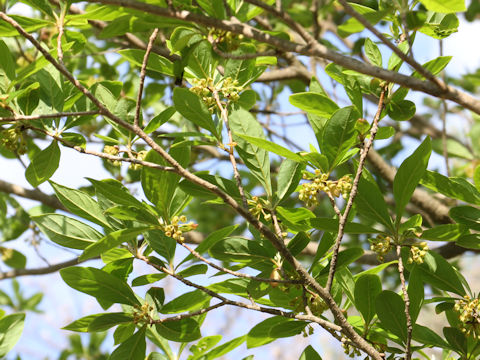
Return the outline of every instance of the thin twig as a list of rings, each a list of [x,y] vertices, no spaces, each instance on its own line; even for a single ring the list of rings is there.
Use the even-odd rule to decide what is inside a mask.
[[[214,88],[212,93],[217,105],[219,109],[226,128],[229,140],[229,149],[224,149],[228,151],[230,161],[232,165],[234,175],[244,208],[248,210],[248,204],[244,189],[241,181],[241,177],[239,172],[237,166],[236,160],[234,154],[234,144],[232,133],[229,125],[228,118],[228,112],[226,108],[222,104],[217,90]]]
[[[0,274],[0,280],[11,278],[15,278],[20,276],[37,275],[42,275],[51,273],[56,272],[61,269],[76,265],[81,263],[88,260],[78,260],[80,258],[75,258],[70,260],[56,264],[45,267],[40,268],[26,269],[16,269],[1,273]],[[88,259],[89,260],[93,259]]]
[[[57,24],[56,24],[58,29],[57,40],[57,54],[59,63],[63,64],[63,60],[64,56],[62,46],[62,39],[64,32],[64,26],[65,16],[67,9],[67,5],[62,3],[60,12],[60,16],[57,20]]]
[[[402,290],[405,306],[405,312],[407,324],[407,334],[405,356],[405,360],[411,360],[411,348],[412,332],[413,326],[411,317],[410,312],[410,301],[409,296],[407,291],[405,278],[403,260],[401,256],[401,246],[397,244],[396,250],[398,261],[398,268]]]
[[[411,66],[420,74],[435,84],[438,88],[442,90],[446,90],[446,84],[434,76],[431,72],[426,69],[420,64],[410,56],[404,53],[397,47],[393,44],[379,31],[363,16],[357,12],[348,4],[346,0],[338,0],[342,5],[347,13],[353,17],[369,30],[380,40],[396,54],[400,59],[404,61]]]
[[[201,285],[194,283],[183,277],[175,273],[171,270],[165,267],[160,266],[154,263],[150,262],[150,260],[142,255],[139,255],[138,258],[158,270],[180,281],[186,285],[197,289],[213,297],[218,299],[225,304],[238,307],[288,318],[313,322],[318,324],[327,329],[330,329],[336,331],[340,331],[343,329],[339,326],[328,321],[313,315],[309,315],[297,314],[272,308],[261,307],[255,303],[248,304],[238,301],[231,300]]]
[[[19,115],[12,117],[0,117],[0,122],[8,122],[25,121],[45,119],[54,118],[58,118],[74,116],[79,116],[98,115],[100,111],[96,110],[91,111],[71,112],[61,112],[53,114],[28,115]]]
[[[150,323],[153,324],[162,323],[172,321],[178,321],[186,318],[190,318],[196,316],[204,314],[212,310],[216,309],[225,305],[227,305],[228,304],[222,301],[223,302],[218,303],[191,313],[177,315],[177,316],[168,317],[156,320],[154,320]]]
[[[446,130],[447,123],[446,121],[448,108],[445,99],[441,99],[442,108],[440,111],[440,116],[442,123],[442,154],[445,160],[446,172],[448,177],[450,177],[449,156],[447,146],[447,128]],[[440,56],[443,56],[443,40],[439,40],[439,44]],[[445,82],[445,73],[443,70],[442,77]]]
[[[159,29],[155,28],[152,34],[149,39],[147,46],[146,52],[145,52],[141,68],[140,77],[140,81],[139,85],[137,101],[135,114],[134,121],[135,126],[139,126],[139,121],[141,110],[141,104],[144,85],[146,75],[146,71],[149,55],[152,49],[153,44],[158,34]]]
[[[343,238],[345,227],[349,213],[353,205],[354,200],[357,194],[359,181],[362,174],[364,165],[369,151],[372,146],[374,140],[378,129],[378,123],[384,106],[385,94],[387,90],[387,85],[385,85],[381,92],[376,113],[374,117],[372,126],[370,132],[370,136],[363,148],[360,155],[358,167],[352,186],[350,193],[343,215],[339,217],[338,231],[333,250],[329,271],[329,275],[327,281],[326,289],[329,293],[332,287],[334,275],[336,270],[337,260],[341,242]]]
[[[300,280],[279,280],[267,278],[263,278],[242,273],[230,270],[230,269],[220,266],[212,262],[205,258],[200,254],[186,244],[182,242],[177,242],[182,246],[188,250],[191,254],[208,265],[218,270],[232,275],[237,277],[250,279],[255,281],[271,283],[275,283],[282,284],[280,283],[291,284],[300,284],[303,282]]]
[[[131,151],[128,158],[123,157],[86,149],[80,146],[75,145],[59,136],[44,129],[39,128],[29,125],[25,125],[25,129],[30,129],[44,134],[63,144],[65,146],[75,150],[81,153],[90,155],[112,161],[126,162],[141,165],[149,168],[156,169],[163,171],[172,172],[177,172],[175,168],[169,167],[146,161],[138,159],[132,156]],[[130,150],[126,150],[127,153]]]

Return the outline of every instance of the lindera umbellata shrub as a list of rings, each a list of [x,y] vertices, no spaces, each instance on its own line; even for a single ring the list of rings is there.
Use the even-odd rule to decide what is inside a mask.
[[[0,180],[0,200],[3,264],[13,269],[0,273],[0,280],[59,271],[65,284],[96,299],[105,312],[86,315],[65,326],[66,333],[91,333],[89,349],[78,347],[80,337],[70,334],[70,344],[60,356],[99,356],[110,359],[177,359],[215,359],[243,345],[242,356],[255,353],[255,347],[303,333],[312,345],[297,351],[301,359],[321,359],[315,349],[320,336],[330,336],[350,356],[365,359],[428,359],[432,351],[445,359],[477,359],[480,355],[480,309],[477,289],[470,287],[456,258],[480,248],[480,172],[478,70],[462,75],[446,73],[451,56],[429,54],[423,65],[415,60],[426,42],[435,45],[455,33],[461,21],[476,21],[480,8],[474,0],[467,9],[464,0],[323,1],[197,0],[95,0],[77,3],[52,0],[25,0],[22,7],[3,0],[0,15],[0,152],[3,158],[25,164],[25,176],[33,190]],[[26,311],[35,311],[42,298],[41,292],[25,299],[20,290],[21,282],[13,281],[14,293],[1,291],[0,357],[7,355],[21,336]],[[50,180],[69,148],[101,164],[111,176],[103,179],[88,178],[89,186],[80,189]],[[261,315],[245,334],[204,336],[203,320],[218,309],[242,308]],[[41,268],[26,267],[26,256],[12,244],[26,235],[34,237],[33,245],[52,243],[74,251],[78,257]],[[170,278],[190,289],[176,297],[164,292],[165,280]],[[99,345],[112,328],[115,348],[106,351]],[[18,196],[38,201],[40,206],[25,209]],[[48,181],[55,194],[41,192],[37,186]],[[442,318],[444,326],[431,328],[432,316]],[[146,272],[133,271],[133,263],[144,263]],[[468,131],[458,130],[452,123],[467,123]],[[432,150],[442,160],[430,161]],[[101,258],[91,266],[80,263]],[[305,118],[303,128],[294,127]]]

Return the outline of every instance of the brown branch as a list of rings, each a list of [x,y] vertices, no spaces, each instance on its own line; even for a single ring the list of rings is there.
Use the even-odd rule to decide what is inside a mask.
[[[229,125],[228,116],[228,110],[222,104],[217,90],[214,88],[212,93],[221,114],[221,118],[222,118],[226,128],[229,140],[229,149],[224,148],[228,152],[230,161],[231,162],[235,180],[241,197],[244,208],[248,210],[248,205],[247,200],[243,186],[241,181],[241,177],[237,167],[236,160],[234,154],[234,143],[231,130]]]
[[[73,116],[79,116],[98,115],[100,111],[96,110],[91,111],[73,112],[61,112],[53,114],[30,115],[17,115],[13,117],[0,117],[0,122],[9,122],[24,121],[37,120],[53,118],[57,118]]]
[[[338,0],[342,5],[347,13],[353,17],[369,30],[380,40],[388,47],[402,60],[411,66],[420,74],[429,80],[433,83],[440,89],[446,91],[446,84],[441,81],[437,78],[429,71],[417,62],[410,56],[404,53],[397,47],[393,44],[380,32],[363,16],[357,12],[344,0]]]
[[[208,265],[222,272],[224,272],[240,278],[245,278],[260,282],[273,283],[282,284],[280,283],[289,284],[300,284],[303,283],[299,280],[279,280],[267,278],[263,278],[242,273],[230,270],[230,269],[220,266],[212,262],[205,258],[200,254],[186,244],[181,242],[176,242],[185,248],[194,256]]]
[[[425,81],[406,75],[367,64],[355,59],[338,53],[320,44],[316,43],[299,44],[270,35],[259,30],[249,25],[241,23],[236,19],[226,20],[221,20],[190,12],[183,10],[174,10],[132,0],[90,0],[87,2],[108,4],[122,6],[147,12],[161,16],[170,18],[174,18],[224,30],[230,31],[237,34],[242,34],[246,37],[265,43],[269,44],[285,52],[293,52],[308,56],[314,56],[328,60],[346,68],[390,82],[399,84],[403,86],[435,96],[451,100],[464,107],[480,115],[480,100],[476,99],[467,93],[448,86],[444,89],[440,88],[429,81]]]
[[[43,204],[52,208],[61,210],[68,211],[62,204],[55,196],[48,195],[44,193],[38,189],[30,190],[15,184],[0,180],[0,192],[2,192],[19,196],[25,198],[41,202]]]
[[[40,132],[48,136],[61,143],[65,146],[84,154],[86,154],[112,161],[126,162],[141,165],[149,168],[156,169],[163,171],[172,172],[176,172],[175,168],[169,167],[146,161],[137,159],[132,155],[130,150],[126,150],[127,154],[130,151],[129,157],[127,158],[93,150],[89,150],[79,146],[75,145],[55,134],[50,133],[49,131],[32,126],[26,124],[25,128]]]
[[[152,319],[151,324],[155,324],[167,322],[172,321],[178,321],[186,318],[190,318],[196,316],[204,314],[210,311],[218,308],[222,306],[226,305],[226,303],[222,301],[222,302],[215,304],[205,308],[203,308],[197,311],[185,314],[181,314],[176,316],[169,317],[157,320],[153,320]]]
[[[134,126],[139,126],[139,121],[141,109],[141,105],[144,83],[146,75],[146,71],[148,60],[149,55],[152,49],[153,44],[158,34],[158,28],[155,28],[152,34],[149,39],[149,40],[143,60],[141,68],[140,77],[140,81],[139,85],[137,101],[135,114],[134,121]]]
[[[318,324],[327,329],[335,331],[342,331],[341,327],[319,317],[312,315],[303,315],[271,308],[262,307],[254,303],[248,304],[238,301],[231,300],[201,285],[192,282],[175,273],[169,269],[150,262],[150,260],[142,255],[137,257],[159,271],[171,276],[188,286],[195,288],[213,297],[218,299],[224,304],[261,312],[293,319],[313,322]]]
[[[330,265],[326,288],[327,291],[330,292],[333,282],[334,275],[336,270],[336,264],[341,242],[343,238],[345,227],[349,213],[351,209],[358,190],[359,181],[362,174],[364,165],[369,151],[372,146],[374,140],[378,129],[378,124],[384,105],[385,94],[389,85],[385,85],[381,92],[376,113],[374,117],[370,132],[370,136],[363,148],[360,155],[357,171],[353,182],[352,187],[343,215],[339,217],[339,221],[337,237],[335,241]]]
[[[42,275],[52,273],[64,268],[70,267],[92,259],[84,260],[79,260],[79,258],[76,258],[60,263],[41,268],[25,269],[16,269],[1,273],[0,274],[0,280],[11,278],[15,278],[20,276],[37,275]]]
[[[411,354],[412,356],[411,348],[412,332],[413,328],[412,321],[410,313],[410,301],[409,296],[407,291],[405,278],[403,260],[401,256],[401,246],[397,244],[396,248],[396,252],[398,261],[398,268],[401,285],[405,306],[405,312],[407,324],[407,332],[405,360],[411,360]]]

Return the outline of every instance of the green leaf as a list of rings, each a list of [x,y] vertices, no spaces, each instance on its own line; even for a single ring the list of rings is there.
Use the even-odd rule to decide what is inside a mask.
[[[208,306],[211,296],[200,290],[193,290],[195,291],[185,293],[181,295],[173,300],[167,303],[161,308],[160,312],[164,314],[172,314],[182,312],[186,312],[199,310],[203,307]]]
[[[405,310],[405,305],[401,297],[393,291],[383,290],[376,298],[375,304],[377,315],[381,322],[383,328],[390,331],[401,339],[405,344],[407,337],[407,326]]]
[[[0,260],[6,265],[12,268],[17,269],[21,269],[25,268],[27,259],[26,258],[22,253],[16,250],[11,248],[7,248],[0,246]]]
[[[456,243],[456,245],[469,249],[480,250],[480,234],[467,234],[469,235],[464,235],[459,238]]]
[[[206,252],[216,243],[224,239],[232,233],[239,225],[232,225],[215,231],[209,234],[195,249],[197,253],[202,254]],[[194,258],[194,255],[190,254],[180,263],[184,263],[184,262]]]
[[[244,343],[246,339],[246,335],[245,335],[238,337],[231,340],[223,344],[218,346],[206,354],[205,355],[206,360],[211,360],[216,359],[226,354],[239,346]]]
[[[415,150],[413,154],[403,161],[398,170],[395,176],[393,184],[393,192],[396,204],[396,225],[400,224],[401,217],[405,208],[411,197],[418,183],[424,174],[427,167],[429,158],[431,153],[431,145],[430,138],[427,136],[420,146]]]
[[[149,54],[147,65],[147,70],[155,71],[166,75],[173,76],[173,63],[166,58],[153,52]],[[117,51],[121,56],[127,60],[133,65],[141,67],[143,62],[144,56],[146,51],[138,49],[125,49]]]
[[[443,290],[455,293],[462,296],[466,293],[461,280],[455,269],[440,255],[429,250],[424,259],[424,263],[418,266],[418,268],[422,274],[422,280],[426,283]]]
[[[65,207],[74,214],[93,222],[94,223],[107,228],[111,227],[99,204],[84,192],[76,189],[72,189],[62,185],[49,181],[54,190],[58,198]]]
[[[169,262],[171,262],[175,254],[176,246],[176,241],[172,238],[165,235],[163,231],[159,230],[152,230],[145,233],[145,239],[154,251],[158,254],[163,257]]]
[[[467,339],[464,333],[458,329],[449,327],[443,327],[443,333],[447,341],[449,346],[453,348],[457,352],[460,354],[467,354],[468,350]]]
[[[176,110],[173,106],[167,108],[150,120],[149,123],[145,126],[144,131],[147,134],[151,133],[156,130],[162,125],[168,121],[175,114]]]
[[[393,229],[393,224],[388,209],[387,205],[381,192],[376,183],[363,176],[359,178],[358,191],[355,201],[356,208],[358,213],[379,223],[384,225],[389,229]]]
[[[216,61],[214,61],[212,46],[207,40],[203,40],[192,46],[186,55],[187,66],[186,69],[188,71],[198,78],[204,78],[202,79],[212,78],[216,67]]]
[[[247,135],[259,138],[265,138],[262,127],[251,113],[241,108],[231,112],[229,119],[229,124],[234,136],[233,135],[234,141],[238,144],[235,148],[241,158],[254,176],[261,182],[265,189],[268,196],[272,196],[272,191],[270,175],[270,164],[268,152],[261,148],[244,140],[238,135]]]
[[[268,252],[261,244],[256,241],[237,237],[232,237],[216,242],[209,250],[209,254],[213,257],[219,260],[225,261],[244,262],[248,262],[262,260],[268,260],[271,258]]]
[[[458,206],[451,209],[449,213],[453,220],[454,220],[458,223],[462,224],[473,230],[480,230],[480,210],[476,208],[469,206]]]
[[[52,241],[62,246],[75,249],[83,249],[102,238],[104,235],[88,225],[77,220],[60,214],[42,214],[44,215],[32,216],[31,218],[43,233]]]
[[[329,164],[329,173],[340,162],[349,150],[356,142],[356,136],[355,123],[361,117],[353,106],[349,106],[338,110],[335,112],[325,125],[322,137],[321,150],[322,154],[327,157]]]
[[[442,224],[426,230],[422,232],[421,238],[426,240],[437,241],[455,241],[461,236],[466,233],[466,227],[462,225],[456,224]]]
[[[310,241],[310,237],[304,232],[299,232],[290,240],[287,246],[290,252],[293,256],[296,256],[301,253],[302,250],[308,245]]]
[[[305,348],[300,357],[299,360],[322,360],[322,358],[320,356],[314,349],[311,345],[310,345]]]
[[[274,316],[259,323],[252,328],[247,335],[247,348],[252,348],[267,344],[281,337],[289,337],[300,333],[307,324],[306,322],[293,320],[278,316]]]
[[[185,88],[175,87],[173,94],[173,100],[176,111],[177,111],[188,120],[196,125],[209,131],[218,139],[219,135],[210,113],[206,105],[202,101],[198,95]]]
[[[9,15],[14,20],[27,32],[32,32],[39,29],[48,27],[53,26],[53,22],[48,20],[44,20],[32,17],[27,17],[16,15]],[[1,21],[0,24],[0,36],[5,37],[18,36],[18,31],[11,25],[5,21]]]
[[[408,281],[408,288],[407,290],[410,302],[409,310],[413,325],[417,319],[424,301],[424,284],[422,278],[422,273],[415,267],[410,271],[410,275]]]
[[[277,179],[277,191],[278,203],[282,203],[282,200],[286,199],[294,192],[300,181],[302,177],[302,171],[305,170],[305,165],[301,164],[289,159],[285,159],[280,166]]]
[[[178,321],[171,321],[159,323],[156,324],[155,327],[158,333],[163,337],[168,340],[179,342],[189,342],[197,340],[201,337],[200,329],[198,323],[192,318],[185,318]]]
[[[368,58],[375,66],[382,67],[382,56],[378,47],[374,42],[367,37],[364,44],[365,49],[365,53]]]
[[[446,144],[447,153],[449,157],[455,157],[468,160],[473,160],[474,156],[471,151],[459,142],[453,139],[447,139]],[[442,139],[434,139],[432,142],[432,149],[438,154],[443,156],[443,148],[444,148]]]
[[[142,203],[133,196],[130,192],[120,181],[113,179],[105,179],[100,181],[90,178],[86,179],[91,182],[95,189],[96,193],[99,193],[106,197],[109,200],[117,204],[136,207],[143,208]]]
[[[230,78],[238,81],[239,86],[244,87],[248,86],[252,82],[263,72],[265,67],[261,65],[268,65],[259,60],[257,65],[257,59],[227,59],[225,66],[224,78]],[[244,43],[237,49],[231,52],[234,55],[239,56],[237,55],[255,54],[257,50],[254,45]],[[264,58],[263,62],[268,61],[268,58]]]
[[[27,168],[25,172],[25,176],[28,182],[34,187],[36,187],[42,183],[46,181],[54,174],[57,169],[59,165],[60,157],[60,150],[57,141],[53,141],[50,145],[34,156],[30,164]]]
[[[247,141],[247,142],[257,146],[263,149],[274,153],[287,159],[301,163],[306,161],[302,156],[297,154],[282,146],[272,142],[263,138],[256,137],[243,134],[236,134],[240,137]]]
[[[400,100],[398,101],[393,101],[388,104],[387,108],[387,112],[390,117],[394,120],[399,121],[405,121],[410,119],[414,116],[416,112],[416,108],[415,103],[409,100]]]
[[[430,11],[444,13],[449,13],[462,12],[467,10],[465,4],[465,0],[420,0],[421,3]]]
[[[203,357],[201,356],[213,347],[222,339],[222,335],[214,335],[212,336],[208,336],[204,337],[197,342],[197,344],[190,346],[189,350],[193,355],[194,356],[190,357],[190,360],[194,360]]]
[[[292,105],[305,111],[312,114],[325,118],[330,118],[334,112],[338,110],[339,108],[337,104],[326,96],[322,95],[318,93],[310,92],[304,92],[290,95],[289,100]]]
[[[377,275],[373,275],[367,274],[368,275],[363,275],[358,278],[355,283],[355,290],[354,294],[355,298],[355,304],[357,309],[361,313],[366,324],[370,323],[376,313],[375,303],[377,295],[382,291],[382,287],[380,279]]]
[[[449,344],[444,341],[436,332],[432,330],[428,327],[418,324],[414,324],[413,327],[412,338],[416,341],[427,346],[432,346],[444,348],[450,348]]]
[[[478,191],[480,191],[480,165],[479,165],[475,168],[473,178],[475,186]]]
[[[132,241],[136,242],[137,236],[153,228],[154,227],[148,226],[133,228],[127,228],[118,230],[110,233],[101,239],[85,248],[84,252],[80,255],[80,260],[86,260],[95,257],[99,256],[109,250],[120,245],[125,242]]]
[[[66,326],[62,329],[67,330],[81,332],[91,332],[104,331],[109,329],[114,326],[124,323],[133,323],[133,317],[129,314],[121,312],[115,313],[105,313],[89,315],[77,320]]]
[[[1,56],[2,60],[0,63],[0,69],[1,67],[4,71],[7,77],[12,81],[15,79],[15,63],[12,55],[8,47],[3,40],[0,40],[0,58]]]
[[[447,177],[436,172],[427,170],[424,174],[421,180],[421,184],[431,190],[442,194],[448,197],[459,200],[478,205],[480,205],[480,192],[468,181],[464,178],[458,177]]]
[[[116,276],[95,268],[87,267],[71,267],[60,270],[60,274],[65,283],[74,289],[102,300],[129,305],[141,305],[136,296],[127,283]]]
[[[180,180],[180,176],[175,173],[163,171],[146,167],[142,167],[141,181],[142,187],[146,197],[157,207],[162,215],[166,216],[169,214],[170,206],[172,202],[173,196]],[[183,147],[177,147],[170,150],[169,154],[183,166],[187,166],[190,160],[190,153],[189,148]],[[166,166],[170,165],[155,151],[150,149],[144,160],[161,165]]]
[[[133,360],[144,360],[146,351],[146,342],[145,337],[146,327],[144,326],[128,339],[117,347],[108,358],[110,360],[122,360],[126,359]]]
[[[24,327],[25,313],[16,313],[14,314],[8,315],[0,318],[0,357],[6,356],[9,351],[13,348],[20,338]]]

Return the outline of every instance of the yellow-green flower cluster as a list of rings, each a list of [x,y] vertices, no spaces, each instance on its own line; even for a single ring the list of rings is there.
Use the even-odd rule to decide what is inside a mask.
[[[149,304],[146,301],[140,308],[137,304],[133,312],[133,321],[135,324],[142,323],[151,324],[153,320],[153,313],[154,307]]]
[[[464,299],[460,300],[455,304],[454,308],[459,314],[459,319],[462,324],[462,330],[467,336],[471,336],[480,341],[480,303],[478,297],[472,300],[469,295],[465,295]]]
[[[105,153],[114,156],[118,156],[119,152],[120,151],[118,146],[116,145],[113,146],[109,145],[105,145],[103,151]],[[117,160],[108,160],[115,166],[121,166],[121,161]]]
[[[384,260],[384,256],[390,251],[392,247],[391,242],[391,238],[388,236],[379,235],[374,239],[370,239],[371,242],[370,249],[377,254],[377,259],[381,262],[385,261]]]
[[[27,150],[27,146],[26,141],[20,128],[21,127],[10,127],[10,128],[2,130],[1,135],[1,141],[3,146],[10,151],[15,152],[21,155],[25,154]]]
[[[309,303],[309,307],[313,314],[317,316],[320,316],[324,311],[328,310],[328,307],[324,300],[322,299],[317,295],[311,297]]]
[[[361,354],[360,350],[349,343],[347,338],[343,336],[342,335],[341,342],[345,354],[352,358],[356,356],[360,356]]]
[[[135,156],[136,159],[141,161],[144,160],[148,152],[149,151],[144,150],[140,150],[142,151],[137,152]],[[137,163],[131,163],[129,167],[130,169],[137,170],[141,169],[142,165]]]
[[[304,173],[303,178],[312,180],[302,184],[302,188],[299,192],[299,199],[305,202],[308,207],[310,207],[318,204],[318,199],[317,197],[320,192],[330,193],[333,197],[339,197],[341,194],[344,199],[346,199],[352,187],[352,181],[349,175],[346,175],[337,181],[328,180],[329,174],[327,173],[323,173],[317,168],[314,175],[308,173]]]
[[[168,237],[170,237],[179,242],[183,243],[185,240],[183,233],[196,229],[198,225],[191,222],[187,224],[187,220],[186,216],[182,215],[183,216],[174,216],[171,220],[170,224],[164,226],[164,234]],[[180,222],[185,223],[180,225]]]
[[[417,245],[414,245],[410,247],[410,252],[409,257],[407,262],[410,264],[414,262],[417,264],[422,264],[424,260],[424,258],[428,250],[428,246],[426,242],[422,242]]]
[[[249,204],[249,209],[250,213],[256,217],[258,220],[262,214],[263,216],[266,221],[270,221],[271,219],[271,214],[265,211],[263,206],[262,199],[261,199],[257,196],[253,196],[251,200],[247,200],[248,206]]]
[[[242,89],[242,87],[238,86],[238,81],[228,77],[215,85],[212,78],[202,79],[192,79],[191,81],[193,86],[189,90],[193,92],[199,96],[206,105],[208,107],[209,111],[213,113],[217,105],[216,100],[213,95],[213,91],[217,91],[220,99],[226,99],[230,100],[234,102],[238,100],[240,96],[239,93]]]

